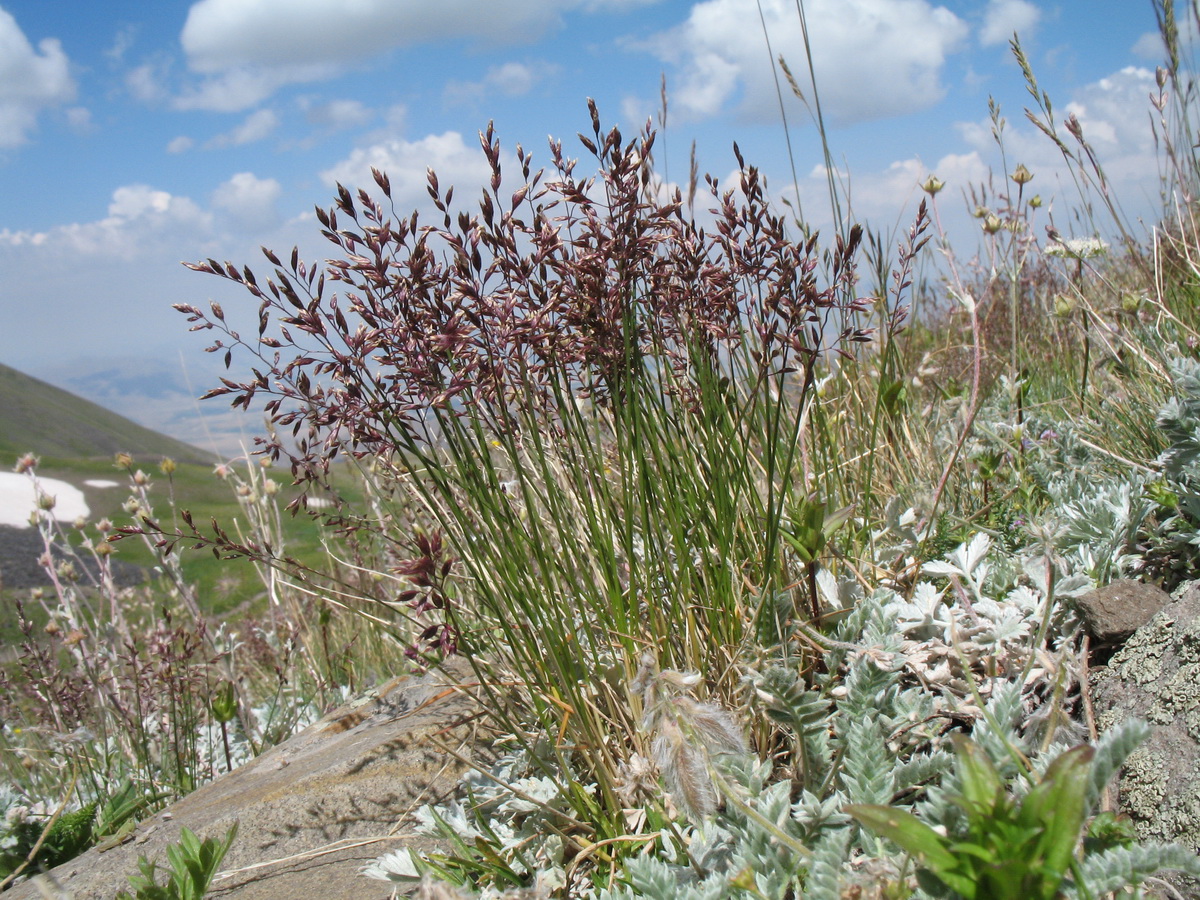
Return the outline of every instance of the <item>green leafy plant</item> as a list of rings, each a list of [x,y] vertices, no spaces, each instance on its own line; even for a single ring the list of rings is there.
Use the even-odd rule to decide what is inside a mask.
[[[845,810],[856,820],[911,853],[920,866],[917,876],[923,887],[938,896],[952,892],[969,900],[1054,900],[1072,863],[1086,814],[1084,789],[1094,749],[1078,746],[1057,758],[1032,790],[1019,800],[1010,794],[999,773],[980,747],[965,737],[955,740],[962,793],[954,801],[965,813],[966,827],[962,835],[943,835],[905,810],[876,805],[851,805]]]
[[[77,856],[92,845],[98,803],[93,802],[75,810],[61,813],[50,820],[22,817],[6,827],[0,839],[0,878],[6,878],[30,868],[34,871],[51,868]]]
[[[179,842],[168,846],[166,851],[170,867],[167,879],[162,885],[158,881],[158,865],[143,856],[139,858],[140,874],[132,875],[128,879],[135,893],[121,892],[117,895],[118,900],[201,900],[207,894],[213,878],[236,837],[237,827],[236,822],[221,840],[206,838],[202,841],[186,827],[182,829]]]
[[[1054,900],[1064,894],[1094,896],[1134,884],[1163,868],[1176,868],[1191,874],[1200,873],[1200,860],[1179,846],[1140,847],[1131,844],[1129,829],[1109,814],[1087,824],[1103,786],[1137,743],[1149,733],[1144,723],[1131,720],[1113,732],[1097,747],[1082,744],[1059,753],[1041,773],[1007,779],[982,745],[960,734],[953,739],[957,757],[956,783],[946,799],[960,815],[947,816],[937,829],[909,811],[892,806],[853,803],[844,810],[862,825],[900,847],[917,862],[917,883],[933,896],[985,900]]]
[[[127,779],[104,798],[91,801],[76,809],[64,811],[49,818],[31,815],[27,808],[19,804],[10,804],[0,825],[0,879],[6,879],[27,870],[36,871],[52,868],[76,857],[95,845],[118,838],[131,828],[146,811],[164,797],[163,793],[144,793],[132,780]]]

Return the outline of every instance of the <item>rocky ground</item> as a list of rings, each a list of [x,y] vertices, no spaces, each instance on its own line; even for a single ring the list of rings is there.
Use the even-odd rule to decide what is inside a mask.
[[[50,585],[51,581],[38,563],[43,551],[42,539],[38,531],[30,527],[20,528],[0,524],[0,587],[11,589],[21,589]],[[123,587],[139,584],[146,579],[146,571],[140,567],[123,561],[113,560],[113,573],[118,586]],[[82,558],[76,565],[80,567],[85,581],[96,572],[94,563]]]

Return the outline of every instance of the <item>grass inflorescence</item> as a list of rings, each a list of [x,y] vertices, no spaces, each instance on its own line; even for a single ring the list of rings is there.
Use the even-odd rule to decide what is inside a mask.
[[[1158,228],[1136,237],[1077,118],[1060,121],[1015,38],[1012,48],[1035,103],[1026,115],[1062,153],[1077,181],[1083,235],[1061,234],[1036,188],[1038,173],[1005,155],[992,181],[965,190],[980,227],[980,252],[964,257],[941,229],[942,181],[930,174],[917,215],[894,248],[858,224],[838,221],[828,241],[774,204],[762,175],[733,148],[739,172],[730,185],[693,175],[685,193],[658,178],[651,125],[627,138],[589,103],[584,165],[552,140],[545,170],[519,145],[513,173],[491,126],[479,137],[492,176],[480,199],[464,207],[430,171],[431,222],[393,206],[387,173],[316,212],[332,256],[322,265],[264,250],[270,273],[208,259],[190,267],[244,286],[259,308],[256,334],[235,333],[219,305],[177,307],[236,373],[208,394],[269,415],[260,458],[289,469],[299,492],[290,507],[325,521],[327,567],[290,556],[264,468],[237,477],[244,530],[182,512],[169,523],[142,497],[124,534],[144,538],[171,577],[156,624],[134,641],[125,609],[60,577],[44,614],[82,638],[42,640],[28,624],[12,695],[48,698],[57,774],[38,761],[12,780],[42,801],[87,778],[80,799],[99,803],[118,775],[182,792],[294,728],[303,710],[380,671],[467,656],[497,738],[495,764],[468,777],[463,800],[417,811],[418,826],[448,840],[445,854],[388,853],[366,872],[431,897],[523,890],[538,896],[648,897],[1093,896],[1176,869],[1200,875],[1193,848],[1144,844],[1111,807],[1106,785],[1146,731],[1135,721],[1098,735],[1088,700],[1089,645],[1072,601],[1123,575],[1177,587],[1193,572],[1200,527],[1200,391],[1196,171],[1178,150],[1196,143],[1172,3],[1158,4],[1169,58],[1150,100],[1170,203]],[[186,545],[253,561],[268,602],[262,623],[241,631],[209,622],[180,566]],[[993,133],[1004,151],[1005,116],[991,103]],[[148,640],[170,671],[147,666]],[[143,711],[143,695],[172,705]],[[317,499],[352,496],[326,511]],[[91,642],[101,624],[117,639]]]

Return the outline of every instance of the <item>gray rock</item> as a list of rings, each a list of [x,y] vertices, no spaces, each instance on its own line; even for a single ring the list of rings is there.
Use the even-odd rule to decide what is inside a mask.
[[[359,870],[380,855],[403,846],[419,849],[433,845],[433,839],[393,833],[395,826],[418,805],[446,798],[458,785],[462,766],[436,744],[453,748],[470,747],[479,709],[460,686],[470,668],[460,661],[445,672],[391,680],[366,701],[345,706],[237,770],[210,783],[139,825],[129,841],[105,852],[94,849],[48,873],[75,900],[111,900],[118,890],[128,889],[127,876],[137,873],[140,854],[166,865],[165,849],[186,826],[200,837],[222,838],[233,821],[239,822],[239,832],[208,897],[236,900],[381,900],[392,895],[389,884],[360,877]],[[33,900],[43,895],[28,881],[4,895],[12,900]]]
[[[1131,636],[1139,628],[1146,624],[1158,611],[1171,602],[1171,596],[1156,586],[1126,579],[1122,579],[1077,598],[1075,603],[1085,628],[1095,641],[1106,644],[1120,643]]]
[[[1151,737],[1129,757],[1118,778],[1118,806],[1133,819],[1140,839],[1181,844],[1194,852],[1200,852],[1200,582],[1195,582],[1177,591],[1178,599],[1170,603],[1143,625],[1110,660],[1108,666],[1095,670],[1092,688],[1097,727],[1102,731],[1131,717],[1143,718],[1151,725]],[[1182,878],[1174,882],[1190,897],[1200,897],[1196,884]]]

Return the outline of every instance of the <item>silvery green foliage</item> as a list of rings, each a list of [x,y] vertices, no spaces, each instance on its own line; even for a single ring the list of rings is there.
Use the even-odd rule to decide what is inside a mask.
[[[1091,588],[1092,580],[1081,574],[1064,572],[1061,564],[1034,547],[1025,555],[1010,554],[981,531],[945,555],[944,559],[927,562],[921,570],[926,579],[912,586],[907,597],[895,591],[881,589],[876,595],[902,639],[899,649],[908,669],[926,688],[963,701],[977,691],[987,697],[993,682],[982,677],[987,672],[1013,678],[1024,668],[1044,625],[1050,626],[1047,636],[1052,647],[1058,636],[1070,632],[1073,621],[1065,604],[1045,605],[1053,584],[1053,597],[1061,599]]]
[[[550,778],[546,773],[554,770],[549,746],[537,745],[532,752],[522,746],[499,755],[487,772],[471,771],[464,779],[463,790],[467,802],[457,799],[442,804],[422,806],[415,811],[416,831],[441,836],[452,834],[470,846],[481,840],[518,876],[534,878],[549,889],[564,884],[564,842],[557,830],[570,806],[566,793],[570,786],[592,793],[595,785],[583,785],[568,772],[565,777]],[[430,870],[429,859],[405,849],[387,854],[362,870],[364,876],[410,885]]]
[[[1182,358],[1170,364],[1175,394],[1163,404],[1155,421],[1169,445],[1157,460],[1163,474],[1162,479],[1151,483],[1149,492],[1161,505],[1155,509],[1155,521],[1144,537],[1142,549],[1144,558],[1136,568],[1171,589],[1195,571],[1200,555],[1200,362]]]
[[[1156,507],[1144,494],[1151,477],[1144,473],[1132,472],[1091,448],[1080,435],[1077,426],[1069,422],[1051,422],[1029,417],[1024,426],[1024,474],[1048,502],[1046,510],[1035,517],[1041,522],[1056,522],[1058,534],[1056,550],[1069,572],[1084,575],[1101,584],[1128,572],[1136,561],[1137,537]]]
[[[1172,361],[1169,366],[1176,395],[1167,400],[1159,411],[1156,422],[1169,443],[1168,449],[1162,453],[1158,460],[1168,478],[1179,481],[1192,480],[1200,473],[1200,362],[1185,358]]]
[[[871,529],[871,538],[876,557],[885,571],[902,569],[914,563],[915,555],[929,532],[928,528],[920,527],[916,510],[913,506],[906,504],[899,496],[892,496],[885,506],[883,526]]]
[[[1017,759],[1031,755],[1031,750],[1017,728],[1021,715],[1021,691],[1019,685],[1004,683],[994,689],[981,717],[977,720],[971,738],[984,749],[1002,777],[1010,778],[1017,772]],[[955,799],[961,794],[962,784],[952,758],[947,758],[943,779],[930,785],[922,798],[914,805],[913,812],[925,822],[941,824],[951,832],[964,821],[963,811]]]
[[[769,783],[771,765],[732,758],[724,768],[728,783],[737,795],[711,821],[685,829],[686,859],[676,855],[641,856],[628,862],[619,883],[598,891],[598,900],[632,900],[637,897],[687,900],[771,898],[777,900],[796,895],[802,884],[811,852],[808,848],[815,833],[824,836],[832,831],[847,832],[848,818],[836,811],[843,801],[824,804],[810,796],[793,805],[790,800],[791,786],[786,780]]]
[[[1144,881],[1146,877],[1167,869],[1182,872],[1194,878],[1200,878],[1200,861],[1194,853],[1176,844],[1146,844],[1114,847],[1085,857],[1080,866],[1081,882],[1087,888],[1086,893],[1075,884],[1064,885],[1067,898],[1100,897]]]
[[[912,862],[887,841],[855,825],[843,811],[851,802],[909,808],[923,821],[952,835],[964,828],[960,774],[947,748],[945,712],[974,719],[971,739],[984,751],[1014,795],[1021,798],[1068,745],[1059,741],[1042,750],[1029,735],[1019,679],[994,678],[964,698],[933,689],[916,679],[909,655],[915,642],[898,627],[896,593],[880,588],[830,628],[822,673],[803,676],[785,657],[748,672],[746,679],[755,703],[791,736],[796,780],[780,779],[772,764],[740,751],[740,733],[733,730],[710,746],[689,730],[697,714],[688,675],[646,667],[637,686],[645,701],[647,730],[678,727],[682,740],[702,746],[704,767],[720,802],[707,810],[688,808],[692,817],[654,835],[606,887],[571,884],[569,896],[602,900],[782,900],[793,897],[838,900],[849,891],[902,883],[913,873]],[[565,885],[562,846],[547,824],[554,808],[566,809],[562,791],[576,776],[570,771],[547,776],[552,757],[532,761],[524,749],[502,755],[489,776],[472,775],[468,803],[454,802],[420,811],[429,831],[445,826],[471,844],[482,840],[516,872],[548,889]],[[1066,885],[1068,896],[1093,896],[1140,880],[1165,866],[1194,871],[1196,860],[1175,847],[1117,847],[1085,858],[1081,870],[1088,893]],[[1145,726],[1131,721],[1105,735],[1097,745],[1088,788],[1090,804],[1145,733]],[[983,572],[991,547],[974,541],[947,555],[959,578],[978,582],[965,588],[979,605],[989,599]],[[364,874],[410,885],[429,871],[404,851],[383,856]],[[1001,601],[1039,615],[1039,586],[1026,584],[1033,596]],[[721,734],[730,729],[731,714],[716,707],[710,714],[722,719]],[[984,708],[970,710],[982,693]],[[489,888],[482,896],[501,896]]]
[[[1075,559],[1080,570],[1099,583],[1105,583],[1128,571],[1137,560],[1134,551],[1139,533],[1154,509],[1154,503],[1144,494],[1149,478],[1142,474],[1135,473],[1097,483],[1087,494],[1058,503],[1054,511],[1066,526],[1062,537],[1061,550]]]
[[[1072,569],[1103,583],[1131,572],[1145,572],[1170,587],[1191,570],[1200,554],[1200,362],[1180,358],[1169,363],[1174,392],[1157,413],[1156,424],[1168,445],[1157,461],[1163,477],[1116,467],[1087,446],[1071,423],[1054,423],[1052,452],[1034,459],[1028,468],[1051,502],[1044,518],[1060,520],[1064,527],[1058,549]]]

